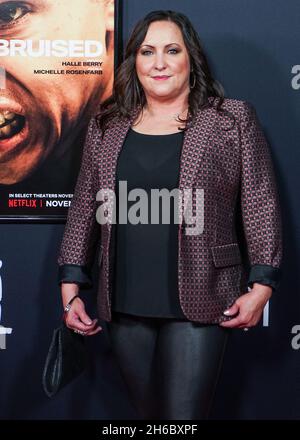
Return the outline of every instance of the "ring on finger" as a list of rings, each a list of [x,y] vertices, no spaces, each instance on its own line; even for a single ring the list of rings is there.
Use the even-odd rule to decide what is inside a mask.
[[[248,327],[244,327],[243,329],[244,331],[248,331],[250,329]]]
[[[86,332],[76,329],[74,329],[74,332],[81,335],[85,335],[86,333]]]

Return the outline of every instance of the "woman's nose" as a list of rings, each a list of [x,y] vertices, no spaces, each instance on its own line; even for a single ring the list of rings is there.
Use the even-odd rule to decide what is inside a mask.
[[[155,58],[155,68],[159,70],[161,70],[165,69],[166,65],[166,61],[164,55],[161,55],[157,54]]]

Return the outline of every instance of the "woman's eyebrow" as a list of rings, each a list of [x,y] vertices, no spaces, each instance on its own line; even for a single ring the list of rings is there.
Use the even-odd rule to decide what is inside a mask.
[[[173,42],[175,43],[170,43],[165,46],[166,47],[168,47],[174,45],[181,46],[179,45],[181,44],[177,43]],[[145,47],[155,48],[155,46],[148,44],[142,44],[141,47],[147,46]]]

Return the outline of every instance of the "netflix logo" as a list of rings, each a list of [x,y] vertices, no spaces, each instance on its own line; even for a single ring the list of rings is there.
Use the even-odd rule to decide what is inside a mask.
[[[9,199],[8,202],[8,207],[11,208],[19,208],[17,207],[25,208],[23,207],[29,208],[33,208],[42,207],[43,205],[43,200],[39,200],[33,199],[30,200],[26,199]]]

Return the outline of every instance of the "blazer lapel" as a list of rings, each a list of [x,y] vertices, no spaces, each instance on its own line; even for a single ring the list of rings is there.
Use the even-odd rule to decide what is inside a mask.
[[[99,176],[100,188],[104,191],[107,198],[106,201],[106,208],[110,215],[106,226],[108,233],[110,234],[112,224],[115,220],[116,208],[115,204],[116,202],[115,198],[116,184],[116,170],[118,157],[128,131],[138,111],[132,112],[131,119],[120,119],[114,124],[112,128],[107,129],[104,138],[103,146],[101,149],[101,154]]]
[[[194,122],[185,132],[184,136],[180,162],[179,189],[182,190],[192,188],[195,177],[200,165],[206,147],[212,134],[212,129],[214,125],[214,119],[211,113],[208,116],[209,108],[204,110],[199,110]]]
[[[101,157],[102,163],[100,179],[102,188],[107,188],[111,190],[115,191],[116,179],[116,173],[117,163],[118,157],[121,151],[124,141],[129,129],[137,114],[138,110],[134,111],[129,119],[121,119],[116,122],[113,127],[107,130],[103,150],[102,148]]]

